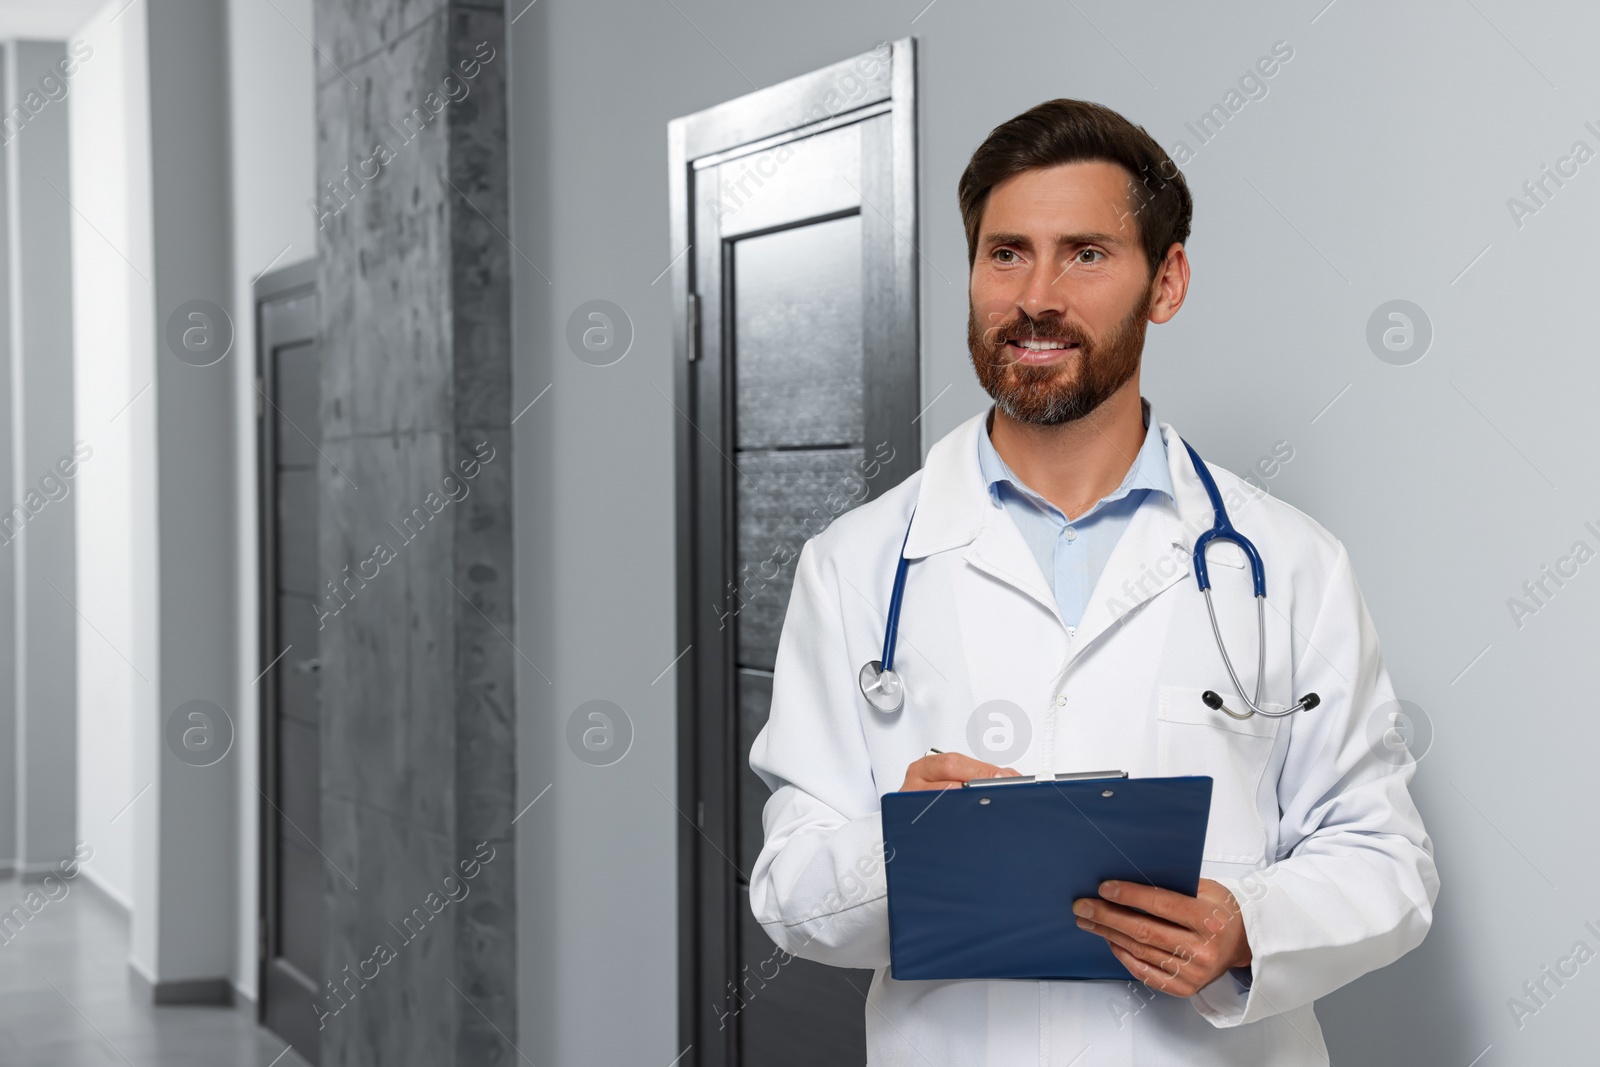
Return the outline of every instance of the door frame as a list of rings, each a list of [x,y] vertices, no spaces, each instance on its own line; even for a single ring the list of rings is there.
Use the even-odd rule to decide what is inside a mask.
[[[277,784],[277,712],[278,688],[275,673],[268,669],[280,652],[272,646],[278,623],[277,602],[278,575],[276,526],[278,485],[275,460],[276,420],[265,416],[270,405],[276,405],[273,355],[265,342],[262,308],[266,304],[316,291],[317,261],[313,258],[282,267],[259,277],[252,286],[252,313],[255,326],[254,384],[256,391],[258,613],[258,658],[253,671],[258,673],[258,791],[267,803],[258,802],[258,900],[256,1020],[263,1025],[267,1020],[269,947],[277,933],[272,922],[277,909],[274,806],[281,807]],[[311,1062],[316,1062],[318,1049],[296,1050]]]
[[[871,79],[847,107],[835,103],[841,81],[878,48],[668,123],[669,195],[674,388],[679,417],[674,421],[676,577],[677,685],[678,864],[679,1030],[687,1067],[729,1067],[738,1062],[735,1025],[717,1042],[700,1032],[707,1002],[716,1002],[739,969],[734,955],[739,921],[730,901],[704,902],[702,873],[713,845],[700,827],[725,827],[734,815],[736,774],[722,774],[738,726],[735,693],[705,691],[700,653],[688,654],[696,643],[703,586],[721,575],[707,575],[701,535],[715,539],[726,568],[736,536],[731,502],[699,504],[700,380],[701,325],[696,294],[696,255],[689,253],[696,227],[694,171],[722,154],[760,149],[804,131],[815,134],[863,118],[862,112],[890,115],[892,164],[887,222],[897,236],[887,269],[894,275],[894,308],[868,308],[869,362],[875,352],[888,352],[890,373],[868,378],[867,405],[892,417],[900,478],[920,467],[920,325],[914,38],[891,41],[888,76]],[[699,708],[709,699],[723,706],[724,736],[702,736]],[[721,926],[720,951],[702,952],[712,927]],[[730,411],[729,381],[724,374],[722,405]],[[863,195],[863,213],[880,210]],[[732,420],[715,419],[725,430]],[[897,329],[877,328],[892,320]]]

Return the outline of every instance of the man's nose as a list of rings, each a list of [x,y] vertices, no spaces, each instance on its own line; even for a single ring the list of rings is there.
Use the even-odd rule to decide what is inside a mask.
[[[1030,272],[1018,299],[1018,305],[1021,311],[1032,319],[1053,315],[1065,314],[1064,288],[1059,284],[1061,273],[1052,264],[1036,264]]]

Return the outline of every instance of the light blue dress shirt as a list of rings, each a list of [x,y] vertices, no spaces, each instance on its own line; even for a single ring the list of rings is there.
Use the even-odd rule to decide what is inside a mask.
[[[1165,444],[1147,401],[1141,399],[1147,434],[1120,486],[1070,523],[1059,509],[1020,480],[998,455],[986,430],[978,435],[979,464],[994,507],[1006,509],[1037,560],[1046,583],[1053,590],[1063,624],[1074,631],[1112,551],[1139,507],[1157,493],[1165,493],[1169,502],[1174,497]]]

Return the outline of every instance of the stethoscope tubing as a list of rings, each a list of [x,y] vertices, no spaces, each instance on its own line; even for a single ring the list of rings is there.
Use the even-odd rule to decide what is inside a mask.
[[[1185,440],[1184,445],[1213,507],[1214,525],[1195,539],[1193,562],[1197,584],[1203,594],[1218,651],[1233,687],[1248,710],[1242,713],[1233,711],[1211,690],[1204,695],[1203,702],[1237,720],[1244,720],[1258,714],[1270,718],[1280,718],[1317,705],[1314,693],[1281,711],[1268,711],[1262,703],[1265,668],[1265,618],[1266,590],[1264,564],[1256,546],[1233,526],[1215,481],[1198,453]],[[1258,635],[1258,666],[1254,698],[1246,696],[1226,646],[1216,614],[1205,553],[1212,541],[1232,542],[1246,555],[1251,571],[1253,590],[1257,607]]]
[[[1269,717],[1276,717],[1273,713],[1262,711],[1259,706],[1262,698],[1262,687],[1265,671],[1264,638],[1264,618],[1265,596],[1256,596],[1258,612],[1258,671],[1254,699],[1247,702],[1251,710],[1244,714],[1234,712],[1222,703],[1218,708],[1235,719],[1248,719],[1253,714],[1265,714]],[[1215,611],[1210,587],[1203,590],[1210,621],[1221,657],[1235,691],[1243,695],[1243,689],[1226,650]]]
[[[898,624],[910,560],[905,555],[905,547],[908,542],[911,528],[911,521],[909,521],[898,560],[888,613],[884,643],[880,662],[882,671],[889,671],[893,669],[893,658],[897,641]],[[915,508],[913,508],[912,520],[914,520]]]

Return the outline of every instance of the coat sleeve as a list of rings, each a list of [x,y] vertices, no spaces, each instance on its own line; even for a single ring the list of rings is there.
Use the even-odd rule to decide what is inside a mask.
[[[1236,1026],[1302,1007],[1375,969],[1386,966],[1418,945],[1429,928],[1439,887],[1432,846],[1407,788],[1416,765],[1388,732],[1395,694],[1380,657],[1374,626],[1355,581],[1346,550],[1340,545],[1316,618],[1304,640],[1295,674],[1295,694],[1315,691],[1321,698],[1320,708],[1296,714],[1278,789],[1281,860],[1242,878],[1217,878],[1239,901],[1253,958],[1247,979],[1224,975],[1194,996],[1195,1007],[1217,1027]]]
[[[879,968],[889,964],[888,920],[879,797],[859,716],[860,698],[845,640],[837,574],[813,539],[803,546],[776,656],[770,715],[749,753],[751,769],[774,791],[763,812],[764,845],[750,874],[750,898],[753,915],[781,949],[799,957],[837,966]]]

